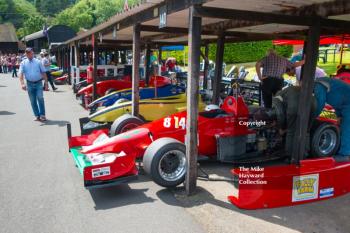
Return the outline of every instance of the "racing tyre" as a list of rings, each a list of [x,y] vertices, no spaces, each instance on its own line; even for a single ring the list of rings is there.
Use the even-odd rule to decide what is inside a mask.
[[[186,173],[186,153],[184,144],[172,138],[160,138],[151,143],[151,144],[146,150],[143,159],[143,167],[146,173],[150,175],[155,183],[161,186],[166,187],[174,187],[184,182]]]
[[[113,88],[109,88],[111,89],[106,90],[105,95],[107,95],[111,93],[116,91],[117,90]]]
[[[339,147],[340,143],[340,137],[339,130],[335,125],[325,122],[317,122],[312,131],[311,146],[311,156],[314,157],[325,157],[334,156],[336,153]]]
[[[124,114],[124,115],[116,119],[113,123],[111,127],[109,132],[110,136],[114,136],[132,129],[144,124],[144,122],[140,119],[136,117],[129,114]]]

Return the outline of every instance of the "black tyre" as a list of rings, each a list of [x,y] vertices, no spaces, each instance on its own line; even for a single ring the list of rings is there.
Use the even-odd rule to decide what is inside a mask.
[[[124,115],[116,119],[113,123],[111,127],[109,132],[110,136],[114,136],[132,129],[144,124],[144,122],[140,119],[136,117],[129,114],[124,114]]]
[[[107,95],[111,93],[116,91],[117,90],[113,88],[109,88],[111,89],[106,90],[105,95]]]
[[[340,141],[340,136],[338,127],[330,123],[324,122],[317,122],[314,126],[312,131],[311,142],[311,156],[314,157],[325,157],[334,156],[338,150],[339,149]]]
[[[170,138],[161,138],[151,143],[151,144],[146,150],[143,159],[143,167],[146,173],[150,175],[155,183],[161,186],[166,187],[174,187],[184,182],[186,173],[186,166],[187,168],[185,145],[177,140]]]

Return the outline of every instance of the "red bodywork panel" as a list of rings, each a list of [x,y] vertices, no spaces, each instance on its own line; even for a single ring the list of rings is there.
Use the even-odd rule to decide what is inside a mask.
[[[350,191],[350,163],[336,163],[333,158],[321,158],[319,159],[302,160],[300,166],[292,165],[283,165],[264,167],[262,171],[254,171],[250,169],[242,171],[238,168],[231,171],[238,179],[238,196],[229,196],[230,201],[239,208],[246,209],[270,208],[295,205],[327,199],[345,194]],[[186,112],[181,112],[144,125],[96,144],[90,144],[104,131],[94,131],[91,135],[69,138],[70,147],[85,145],[91,145],[82,149],[81,153],[125,153],[127,156],[118,157],[114,162],[87,167],[84,171],[84,181],[102,180],[106,181],[137,174],[135,163],[135,158],[142,158],[146,149],[154,140],[164,137],[169,137],[184,142],[186,131]],[[199,138],[198,147],[198,153],[215,159],[217,151],[215,135],[230,136],[246,135],[252,133],[245,124],[240,124],[241,121],[248,121],[248,109],[241,96],[237,100],[230,96],[225,99],[220,112],[201,112],[198,117],[198,134]],[[111,174],[97,179],[92,177],[92,170],[100,167],[110,166]],[[251,174],[261,176],[257,178],[250,178],[253,183],[244,183]],[[267,183],[254,183],[258,179]],[[333,124],[337,121],[330,120]]]
[[[97,95],[100,96],[104,96],[107,90],[110,89],[121,90],[131,88],[132,84],[132,80],[131,76],[125,76],[121,79],[100,81],[96,83],[97,89]],[[158,87],[165,86],[163,85],[171,84],[171,80],[169,78],[161,76],[153,76],[150,80],[149,84],[154,87],[154,83],[156,83]],[[80,95],[84,94],[86,96],[91,96],[93,91],[93,84],[89,84],[89,85],[79,90],[77,94]],[[144,87],[146,82],[142,79],[139,83],[140,87]]]
[[[271,208],[296,205],[323,200],[344,195],[350,191],[350,163],[336,163],[333,158],[320,158],[318,159],[302,160],[300,166],[292,165],[277,166],[265,167],[263,171],[252,171],[252,168],[247,171],[241,171],[240,168],[234,169],[231,171],[238,179],[238,196],[228,196],[229,200],[238,207],[244,209],[248,209]],[[246,178],[249,176],[254,177],[254,175],[263,175],[263,178],[258,178],[259,176],[252,178]],[[266,182],[266,184],[256,182],[260,180]]]
[[[84,169],[84,180],[89,181],[94,180],[91,175],[93,169],[101,167],[109,166],[111,170],[111,175],[100,177],[97,179],[106,181],[115,179],[122,175],[135,174],[134,164],[136,158],[142,158],[147,147],[155,140],[159,138],[166,137],[174,138],[182,142],[185,140],[186,128],[186,112],[181,112],[159,120],[146,124],[122,134],[109,138],[100,143],[92,144],[100,135],[108,133],[103,130],[95,131],[89,135],[78,136],[69,138],[69,148],[81,146],[85,146],[81,151],[82,154],[86,154],[97,153],[101,154],[112,153],[117,154],[122,152],[127,155],[119,158],[112,163],[108,163],[91,166]],[[248,121],[248,110],[241,97],[237,101],[232,97],[228,97],[221,108],[226,109],[226,113],[219,117],[213,117],[203,116],[204,113],[201,113],[198,118],[199,144],[198,150],[201,155],[205,155],[209,157],[215,158],[217,150],[216,145],[216,140],[215,136],[219,134],[224,135],[245,135],[249,133],[246,124],[239,124],[239,121]]]
[[[240,124],[240,121],[248,121],[248,109],[241,97],[238,98],[238,105],[235,98],[231,97],[227,97],[221,109],[225,109],[227,114],[220,117],[215,117],[211,118],[205,117],[201,114],[198,116],[199,154],[211,157],[215,157],[217,151],[215,135],[235,136],[246,135],[250,132],[246,124]],[[153,140],[165,137],[171,137],[184,143],[186,131],[186,122],[187,112],[184,111],[152,122],[141,126],[133,130],[126,132],[131,134],[133,131],[146,130],[151,133]],[[120,143],[121,138],[119,136],[123,135],[123,134],[110,138],[110,142],[104,144],[99,147],[95,147],[88,151],[84,151],[83,153],[101,153],[114,152],[118,153],[124,146],[133,145],[133,147],[137,148],[135,141],[137,142],[139,137],[134,136],[124,140]],[[151,142],[148,134],[141,134],[144,138],[143,150],[138,151],[135,157],[143,157],[144,151]]]

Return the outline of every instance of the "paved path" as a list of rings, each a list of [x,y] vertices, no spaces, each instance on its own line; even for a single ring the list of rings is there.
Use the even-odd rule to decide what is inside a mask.
[[[69,155],[67,145],[65,124],[71,121],[73,125],[73,133],[78,134],[78,118],[86,116],[86,112],[77,104],[71,91],[68,86],[59,86],[59,92],[45,92],[48,123],[44,124],[34,121],[27,93],[21,90],[18,79],[13,79],[8,75],[0,74],[0,218],[0,232],[22,233],[60,232],[75,233],[85,232],[90,233],[125,233],[129,232],[156,233],[188,232],[195,233],[204,231],[199,225],[178,203],[170,192],[163,190],[152,182],[143,177],[138,182],[89,192],[83,188],[82,178]]]

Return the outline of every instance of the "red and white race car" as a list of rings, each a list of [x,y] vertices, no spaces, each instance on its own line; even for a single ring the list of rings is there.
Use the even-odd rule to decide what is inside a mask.
[[[186,131],[186,112],[181,112],[147,124],[142,125],[134,129],[124,132],[123,131],[144,123],[137,118],[129,115],[123,116],[113,123],[110,134],[117,136],[108,137],[108,130],[98,130],[88,135],[72,137],[69,124],[68,127],[69,147],[76,164],[84,178],[84,184],[85,188],[99,187],[118,184],[136,178],[138,171],[136,161],[142,159],[143,163],[143,168],[152,178],[158,184],[165,187],[174,187],[184,182],[186,171],[185,139]],[[214,106],[198,114],[198,152],[200,156],[223,162],[230,162],[237,164],[250,161],[254,162],[256,157],[261,161],[283,157],[283,140],[275,126],[274,120],[252,124],[248,108],[241,97],[236,98],[229,96],[224,101],[221,107]],[[245,187],[241,192],[247,194],[239,198],[230,196],[231,202],[242,208],[263,208],[304,203],[312,199],[306,199],[294,204],[291,198],[293,187],[289,187],[287,196],[277,200],[271,196],[271,185],[275,188],[276,182],[285,182],[289,184],[298,177],[309,174],[310,171],[318,174],[319,179],[325,175],[335,174],[343,165],[335,163],[333,158],[327,157],[334,155],[338,148],[339,142],[339,132],[335,122],[326,120],[315,123],[311,138],[311,152],[313,159],[302,161],[303,166],[286,164],[265,168],[266,178],[270,183],[268,190],[264,190],[260,184]],[[318,190],[325,190],[326,186],[333,185],[329,179],[324,178],[319,184]],[[350,176],[350,170],[348,166],[346,171],[340,174]],[[242,171],[232,170],[235,176],[239,175]],[[341,195],[340,191],[336,190],[331,196]],[[323,199],[317,193],[317,199]],[[350,186],[343,190],[350,191]]]

